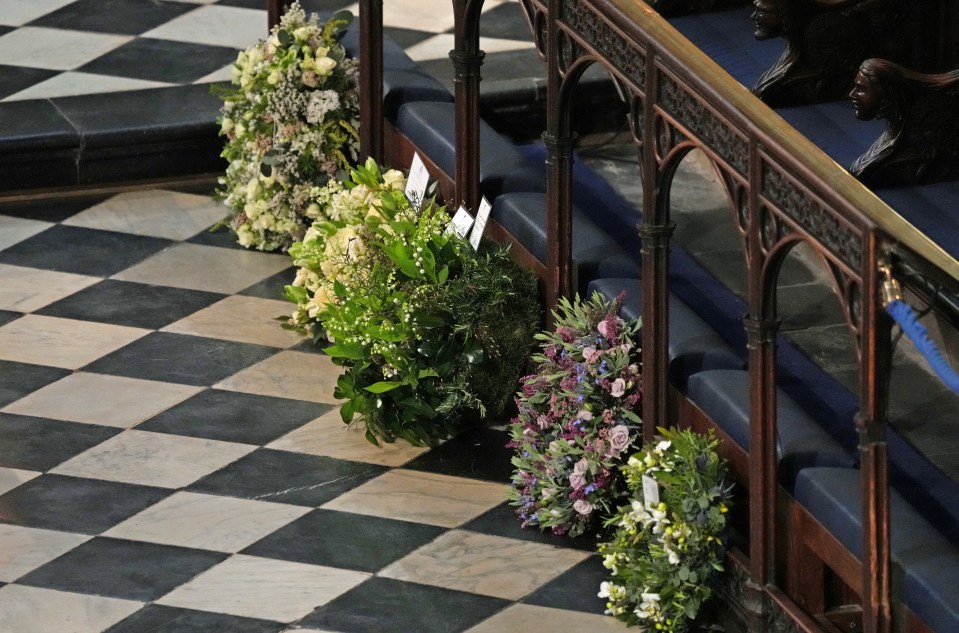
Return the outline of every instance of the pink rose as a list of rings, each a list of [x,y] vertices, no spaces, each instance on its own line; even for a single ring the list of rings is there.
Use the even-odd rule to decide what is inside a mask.
[[[594,509],[591,503],[584,499],[578,499],[573,505],[574,510],[578,513],[582,515],[587,515],[591,513]]]
[[[569,477],[570,484],[574,490],[578,490],[585,485],[585,478],[584,474],[573,472]]]
[[[586,362],[592,364],[597,358],[601,356],[602,352],[598,350],[593,346],[589,346],[583,349],[583,355]]]
[[[574,465],[573,473],[583,475],[587,472],[589,464],[585,458],[583,458]]]
[[[605,337],[609,337],[609,329],[607,321],[605,319],[598,324],[597,328],[600,334]]]
[[[627,448],[630,442],[630,437],[628,428],[623,425],[617,425],[610,430],[607,438],[609,442],[610,446],[607,456],[612,457],[618,456],[621,452]]]
[[[618,378],[611,384],[610,394],[614,397],[621,397],[624,395],[626,388],[626,382],[623,378]]]

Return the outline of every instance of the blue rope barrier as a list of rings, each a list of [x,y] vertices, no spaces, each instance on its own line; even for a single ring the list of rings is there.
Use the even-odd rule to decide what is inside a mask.
[[[918,316],[911,306],[899,299],[894,299],[886,304],[885,309],[901,328],[903,332],[913,343],[939,377],[952,391],[959,393],[959,374],[952,368],[939,349],[929,336],[927,329],[918,320]]]

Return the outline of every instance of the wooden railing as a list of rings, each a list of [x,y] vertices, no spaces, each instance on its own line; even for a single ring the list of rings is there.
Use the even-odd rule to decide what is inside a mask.
[[[640,0],[521,0],[547,71],[547,128],[543,138],[547,149],[548,247],[545,284],[550,308],[560,296],[572,295],[572,167],[571,96],[585,69],[597,63],[608,71],[629,101],[629,128],[640,151],[644,195],[641,227],[644,373],[643,417],[647,434],[668,421],[668,252],[673,228],[668,193],[679,162],[694,148],[702,151],[720,174],[733,218],[742,237],[748,280],[748,313],[744,320],[748,341],[750,388],[749,530],[747,600],[751,631],[769,630],[773,603],[804,630],[821,630],[777,586],[778,495],[776,449],[776,337],[779,321],[775,297],[778,272],[786,256],[799,243],[807,244],[826,261],[858,356],[860,412],[856,420],[861,468],[863,555],[861,565],[862,629],[868,633],[885,633],[892,628],[888,453],[885,439],[891,356],[891,322],[882,309],[882,271],[900,256],[959,284],[959,263],[806,139],[681,35],[651,7]],[[479,69],[482,62],[478,25],[483,0],[454,0],[456,43],[451,56],[455,70],[457,119],[456,199],[475,205],[478,198]],[[379,79],[382,0],[360,0],[363,124],[363,155],[383,156],[383,121],[377,113],[382,100]]]

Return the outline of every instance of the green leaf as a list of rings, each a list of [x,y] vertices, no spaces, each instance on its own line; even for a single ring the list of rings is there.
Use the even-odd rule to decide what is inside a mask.
[[[445,326],[450,322],[448,316],[444,313],[434,313],[423,311],[418,311],[413,314],[413,318],[420,327],[424,329],[433,329]]]
[[[440,284],[444,284],[447,280],[449,276],[449,266],[444,266],[437,275],[437,282]]]
[[[341,418],[345,424],[350,424],[354,416],[355,410],[355,404],[353,400],[348,400],[342,404],[340,410]]]
[[[430,368],[426,368],[420,370],[418,374],[418,378],[421,379],[428,377],[439,377],[437,373],[434,369]]]
[[[402,382],[398,381],[379,381],[381,382],[374,383],[368,386],[364,387],[365,390],[374,393],[384,393],[392,390],[402,385]]]
[[[408,249],[401,242],[394,242],[383,244],[383,251],[398,268],[407,276],[411,278],[417,279],[422,277],[413,261],[409,255]]]
[[[309,299],[309,295],[307,289],[300,286],[286,285],[284,288],[284,295],[287,300],[295,304],[306,303]]]
[[[284,30],[278,30],[277,35],[280,45],[285,47],[291,42],[292,38],[288,32]]]
[[[345,358],[357,360],[361,360],[364,356],[363,347],[358,343],[342,343],[340,344],[335,344],[323,350],[328,356],[336,358]]]

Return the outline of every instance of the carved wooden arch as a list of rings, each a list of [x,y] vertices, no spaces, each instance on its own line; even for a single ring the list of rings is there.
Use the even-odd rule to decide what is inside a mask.
[[[757,313],[762,319],[773,321],[780,318],[778,307],[777,294],[779,283],[779,276],[788,257],[799,244],[806,244],[815,255],[823,270],[827,272],[832,292],[840,307],[847,327],[855,344],[856,360],[858,364],[861,357],[861,345],[860,334],[862,327],[861,309],[856,307],[860,304],[861,294],[859,281],[846,274],[809,239],[795,231],[787,230],[770,248],[762,247],[764,259],[760,273],[760,292]]]
[[[738,201],[742,187],[735,176],[734,171],[694,138],[688,136],[679,128],[670,124],[670,128],[683,137],[672,143],[664,155],[661,155],[662,141],[658,133],[653,140],[651,151],[657,163],[656,179],[655,184],[656,216],[664,224],[671,223],[671,195],[675,177],[683,161],[692,153],[697,150],[705,156],[718,180],[725,196],[727,209],[735,222],[739,225],[739,216]],[[744,241],[746,236],[740,228],[740,236]],[[661,120],[666,124],[665,120],[657,116],[657,121]],[[742,245],[746,246],[745,240]]]

